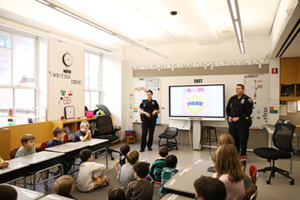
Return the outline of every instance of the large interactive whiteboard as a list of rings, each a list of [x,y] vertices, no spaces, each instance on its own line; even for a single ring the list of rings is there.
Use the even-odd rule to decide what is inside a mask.
[[[205,118],[225,118],[225,100],[224,102],[225,94],[225,84],[202,84],[200,85],[181,85],[169,86],[169,117],[187,117],[194,118],[192,117]]]

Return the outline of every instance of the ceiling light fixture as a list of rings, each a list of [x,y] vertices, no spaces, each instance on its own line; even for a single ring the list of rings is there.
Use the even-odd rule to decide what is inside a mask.
[[[108,28],[103,27],[103,24],[101,27],[101,24],[94,20],[90,19],[88,19],[89,17],[83,14],[78,12],[67,6],[61,3],[54,0],[36,0],[36,1],[45,5],[60,12],[78,20],[91,26],[107,33],[125,41],[143,49],[155,54],[159,56],[167,59],[168,57],[150,49],[141,44],[138,43],[124,36],[121,36],[116,30],[112,30]],[[78,13],[79,14],[74,14],[74,13]]]
[[[49,3],[44,1],[45,0],[37,0],[37,1],[46,5],[49,5]]]
[[[244,45],[244,41],[241,23],[240,12],[239,14],[238,0],[227,0],[228,5],[230,12],[231,17],[235,31],[237,38],[237,39],[240,49],[241,54],[244,54],[245,52]]]
[[[237,17],[237,11],[236,7],[235,0],[230,0],[231,9],[233,14],[234,20],[235,20],[239,19]]]

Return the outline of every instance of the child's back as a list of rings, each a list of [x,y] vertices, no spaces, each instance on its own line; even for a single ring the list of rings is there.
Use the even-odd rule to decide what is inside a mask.
[[[149,165],[145,162],[138,162],[134,165],[133,169],[137,178],[137,180],[133,181],[132,182],[128,184],[126,195],[127,196],[127,200],[152,200],[153,196],[153,187],[152,183],[146,180],[145,178],[147,175],[149,171]]]
[[[127,155],[128,164],[123,165],[119,172],[117,176],[117,180],[119,181],[120,185],[118,186],[123,187],[125,187],[126,188],[129,183],[135,180],[133,166],[138,160],[139,156],[139,154],[137,151],[133,150],[134,151],[130,151]]]
[[[168,148],[165,146],[163,146],[159,148],[159,155],[161,156],[160,158],[155,160],[152,165],[149,171],[150,176],[156,181],[161,182],[161,174],[164,167],[166,167],[165,157],[168,155]]]
[[[164,167],[162,171],[161,180],[161,185],[159,187],[158,192],[162,197],[166,195],[167,194],[166,187],[165,189],[164,184],[170,180],[179,170],[176,169],[177,163],[177,157],[174,155],[170,155],[166,157],[165,162],[166,160],[166,166],[168,167]]]
[[[80,191],[85,192],[90,192],[97,188],[98,187],[103,184],[103,182],[107,180],[106,176],[103,176],[104,172],[105,174],[106,167],[105,165],[96,163],[95,162],[91,162],[92,160],[91,154],[92,154],[91,150],[87,149],[85,149],[80,152],[80,157],[82,160],[84,162],[80,165],[79,170],[77,181],[77,186]],[[99,172],[102,174],[99,176],[93,176],[93,175],[95,171]],[[102,178],[99,177],[101,176]]]

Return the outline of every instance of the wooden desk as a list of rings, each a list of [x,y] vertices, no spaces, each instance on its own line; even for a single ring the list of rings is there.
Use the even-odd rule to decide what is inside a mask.
[[[72,200],[72,199],[65,197],[55,194],[52,194],[48,195],[38,200]]]
[[[18,194],[17,196],[17,200],[35,200],[40,198],[44,196],[44,194],[43,193],[30,190],[16,186],[12,185],[5,184],[1,184],[1,185],[5,185],[10,186],[16,189]]]
[[[193,185],[194,181],[202,176],[202,175],[207,176],[211,176],[214,174],[210,172],[207,172],[207,168],[211,166],[213,162],[211,161],[198,159],[189,164],[188,166],[183,169],[182,169],[169,180],[164,186],[167,190],[167,193],[172,193],[185,196],[187,197],[194,198],[195,194],[195,190]]]
[[[192,200],[195,198],[190,198],[183,196],[171,193],[168,193],[168,194],[164,196],[161,200]]]

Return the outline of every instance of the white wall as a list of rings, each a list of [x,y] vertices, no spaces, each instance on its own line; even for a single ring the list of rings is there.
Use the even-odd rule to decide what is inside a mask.
[[[84,50],[80,48],[69,45],[59,42],[48,40],[48,68],[47,72],[48,82],[48,100],[47,104],[48,112],[47,111],[49,121],[54,120],[60,120],[61,116],[64,116],[64,110],[65,106],[75,106],[75,118],[81,117],[79,118],[85,117],[84,110]],[[63,63],[62,59],[63,55],[67,52],[71,54],[73,58],[73,65],[67,68]],[[60,100],[61,97],[68,97],[68,96],[72,99],[70,104],[64,104],[64,101]],[[62,77],[55,77],[55,73],[66,75],[71,77],[69,79]],[[71,70],[71,74],[62,73],[64,69]],[[75,85],[71,80],[81,81],[78,85],[78,81]],[[66,91],[65,96],[62,95],[61,90]],[[72,95],[70,97],[69,94],[71,91]]]
[[[151,53],[136,47],[129,48],[129,61],[123,61],[123,72],[125,76],[125,80],[123,81],[126,85],[126,92],[125,97],[126,103],[125,107],[123,111],[126,112],[126,129],[129,129],[133,127],[132,123],[132,119],[130,119],[130,113],[131,111],[129,107],[130,101],[128,97],[131,92],[132,94],[133,84],[133,73],[131,67],[136,65],[159,64],[168,64],[189,62],[212,61],[237,60],[248,59],[260,59],[265,57],[270,49],[271,45],[270,36],[266,35],[266,36],[249,37],[245,38],[245,54],[240,54],[239,51],[238,45],[235,38],[225,41],[220,44],[216,45],[211,45],[201,46],[194,42],[179,43],[169,44],[168,49],[166,45],[159,45],[153,46],[153,49],[157,50],[168,55],[169,59],[164,59]],[[166,53],[167,48],[168,50]],[[159,71],[158,74],[159,77]]]
[[[103,69],[102,70],[102,85],[103,99],[103,103],[110,111],[113,117],[114,126],[115,125],[122,126],[122,102],[123,98],[122,91],[122,71],[121,60],[109,56],[103,55],[102,64]]]
[[[279,96],[280,88],[279,89],[280,82],[280,59],[270,59],[269,72],[270,76],[269,77],[269,98],[272,99],[278,99],[278,103],[279,103],[279,99],[280,95]],[[269,114],[268,117],[268,124],[275,124],[276,122],[279,118],[279,113],[277,114]],[[278,74],[272,74],[272,68],[278,68]]]

